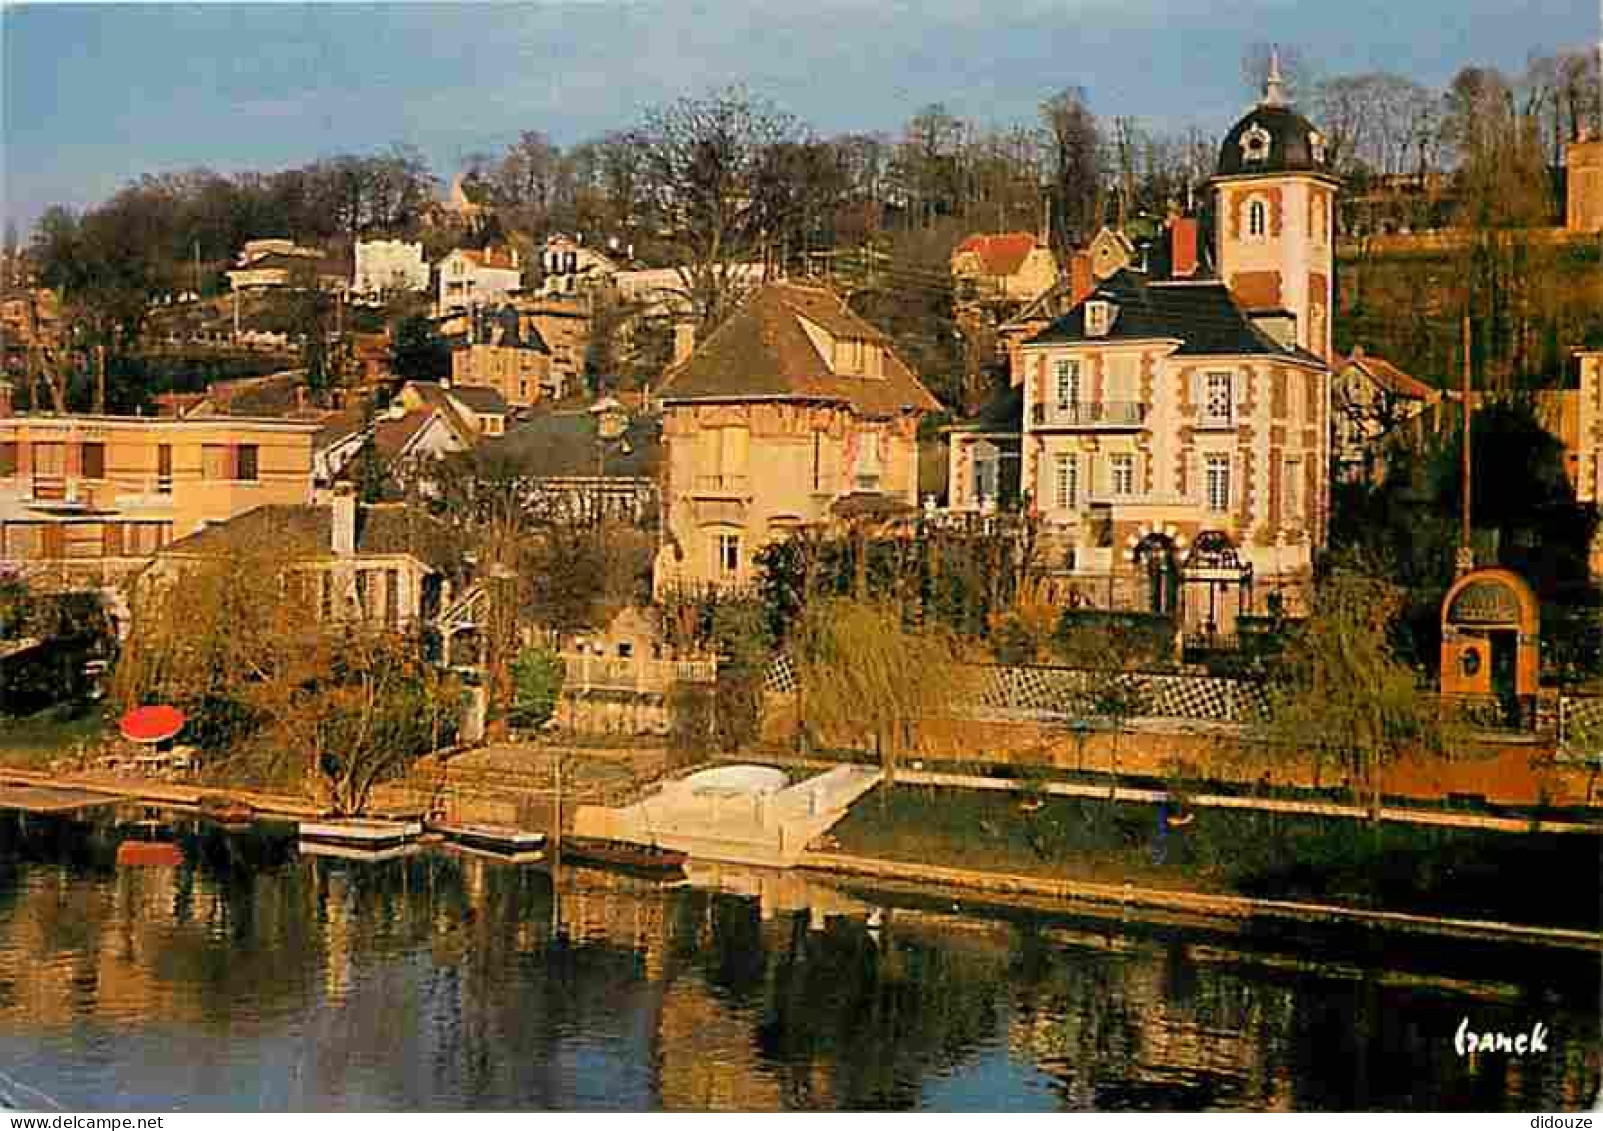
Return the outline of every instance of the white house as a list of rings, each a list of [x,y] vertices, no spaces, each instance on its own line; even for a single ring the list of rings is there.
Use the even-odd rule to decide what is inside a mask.
[[[521,289],[521,272],[516,250],[510,247],[492,246],[482,250],[455,249],[439,263],[438,313],[442,314],[500,302]]]
[[[614,259],[577,239],[563,234],[555,234],[548,238],[541,251],[541,264],[544,277],[540,291],[541,296],[576,294],[605,284],[619,271],[619,265]]]
[[[429,287],[429,269],[424,257],[422,243],[396,240],[372,240],[356,242],[353,290],[360,294],[376,296],[384,292],[423,291]]]

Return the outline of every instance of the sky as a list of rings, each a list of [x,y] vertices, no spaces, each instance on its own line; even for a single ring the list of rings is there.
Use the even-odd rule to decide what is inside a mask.
[[[1325,75],[1386,68],[1438,87],[1469,62],[1520,71],[1529,55],[1596,44],[1603,33],[1603,0],[947,0],[530,0],[520,3],[17,4],[0,0],[0,212],[24,232],[51,203],[91,206],[142,174],[205,166],[225,172],[284,168],[340,152],[372,152],[398,141],[417,145],[447,181],[469,153],[498,151],[525,129],[541,129],[561,146],[634,123],[650,105],[736,82],[762,94],[824,134],[896,129],[932,101],[982,123],[1033,122],[1040,100],[1067,85],[1083,86],[1099,115],[1132,115],[1165,130],[1194,124],[1221,135],[1249,102],[1240,60],[1253,43],[1293,46]]]

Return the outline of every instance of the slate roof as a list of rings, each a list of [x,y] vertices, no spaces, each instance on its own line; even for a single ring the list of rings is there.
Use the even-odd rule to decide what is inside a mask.
[[[1217,176],[1259,175],[1289,172],[1313,172],[1331,175],[1326,161],[1315,159],[1310,139],[1317,131],[1309,121],[1287,105],[1259,104],[1247,113],[1226,136],[1221,145],[1217,170]],[[1250,162],[1245,159],[1242,144],[1243,135],[1256,127],[1263,130],[1269,137],[1268,149],[1264,159]]]
[[[597,419],[589,409],[551,412],[539,415],[499,436],[484,440],[480,449],[487,460],[505,460],[523,474],[539,478],[568,478],[589,477],[654,479],[662,463],[661,414],[632,416],[622,437],[598,444]]]
[[[494,414],[505,415],[511,410],[499,390],[489,386],[461,384],[453,384],[445,393],[478,414]]]
[[[762,286],[680,366],[670,369],[658,394],[664,402],[705,399],[786,398],[845,402],[864,415],[885,417],[905,410],[936,411],[941,406],[891,348],[887,336],[851,311],[836,293],[825,288],[782,282]],[[885,346],[884,376],[878,378],[836,373],[830,369],[799,321],[804,318],[838,337],[869,340]]]
[[[1023,265],[1028,256],[1039,244],[1037,237],[1027,232],[1012,232],[997,234],[976,234],[965,239],[954,251],[953,258],[968,253],[974,254],[979,260],[984,274],[994,276],[1007,276],[1016,273]]]
[[[1177,356],[1269,355],[1324,365],[1315,355],[1296,347],[1284,347],[1252,323],[1231,296],[1227,286],[1216,280],[1196,282],[1150,282],[1137,272],[1124,268],[1102,282],[1090,296],[1029,340],[1025,345],[1099,343],[1125,341],[1180,340]],[[1106,335],[1095,337],[1085,333],[1085,305],[1096,298],[1111,301],[1117,308],[1113,323]]]
[[[307,557],[332,557],[332,506],[327,504],[268,504],[246,511],[225,522],[212,524],[165,547],[162,554],[203,556],[222,553],[241,545],[280,547],[292,555]],[[448,573],[462,567],[462,546],[455,530],[420,508],[401,503],[357,506],[355,551],[359,555],[409,554],[435,570]]]

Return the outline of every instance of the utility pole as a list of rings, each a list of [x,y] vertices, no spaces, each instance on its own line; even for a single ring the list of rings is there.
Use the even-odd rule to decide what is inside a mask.
[[[1460,543],[1457,555],[1456,572],[1460,577],[1474,569],[1474,556],[1472,544],[1472,498],[1471,409],[1470,401],[1472,378],[1472,336],[1470,315],[1466,312],[1463,319],[1463,356],[1461,397],[1462,417],[1461,484],[1461,522]]]

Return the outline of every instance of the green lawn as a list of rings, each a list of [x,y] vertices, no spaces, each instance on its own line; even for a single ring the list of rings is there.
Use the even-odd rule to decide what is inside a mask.
[[[1327,901],[1362,907],[1593,929],[1603,922],[1596,895],[1603,869],[1598,836],[1577,834],[1526,834],[1200,808],[1189,825],[1167,833],[1162,859],[1155,859],[1157,806],[1076,798],[1045,798],[1035,813],[1020,810],[1021,794],[902,786],[870,793],[831,831],[845,853],[947,866],[1089,881],[1239,894],[1261,898]],[[1588,893],[1557,899],[1556,892]]]
[[[89,746],[98,745],[105,723],[99,708],[90,707],[87,711],[53,708],[22,718],[0,717],[0,765],[24,768],[43,769],[53,760],[72,754],[79,744]]]

